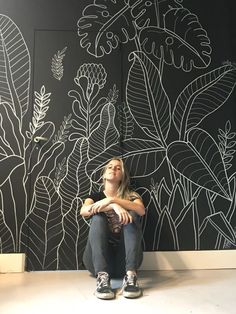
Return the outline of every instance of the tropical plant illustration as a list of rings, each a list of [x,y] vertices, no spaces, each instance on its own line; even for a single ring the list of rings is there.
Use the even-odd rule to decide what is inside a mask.
[[[148,192],[145,187],[143,194],[149,194],[148,212],[143,222],[144,232],[152,230],[152,239],[144,243],[145,248],[151,250],[162,250],[205,249],[205,239],[211,238],[211,249],[222,249],[225,242],[235,244],[235,173],[231,174],[229,172],[234,153],[234,132],[230,132],[230,120],[226,124],[225,131],[220,130],[219,143],[206,131],[201,128],[201,122],[227,102],[234,89],[236,81],[236,68],[232,62],[207,72],[192,80],[179,94],[173,107],[163,81],[166,66],[171,66],[187,73],[195,69],[206,69],[210,66],[212,49],[207,33],[200,23],[197,16],[182,6],[181,1],[144,1],[95,1],[84,9],[83,15],[78,22],[78,33],[81,45],[90,54],[100,59],[113,52],[121,42],[124,45],[133,40],[136,47],[136,51],[131,51],[128,57],[131,64],[126,81],[126,104],[133,120],[146,137],[142,147],[140,143],[144,138],[132,138],[132,142],[124,135],[122,156],[133,171],[133,176],[137,178],[149,176],[165,165],[167,175],[160,178]],[[100,168],[113,150],[116,144],[87,162],[93,176]],[[224,199],[224,205],[227,209],[218,209],[216,205],[219,199]],[[178,132],[176,138],[169,136],[172,127]],[[187,230],[189,236],[187,241],[185,235]],[[149,139],[153,144],[150,148]],[[203,212],[202,202],[205,206]],[[155,17],[151,12],[156,12]],[[89,12],[94,12],[93,17]],[[120,32],[113,31],[120,29]]]
[[[0,174],[0,252],[25,252],[27,256],[27,268],[34,270],[65,269],[82,269],[82,256],[89,228],[89,222],[80,216],[79,212],[83,199],[93,191],[98,191],[101,186],[101,169],[111,156],[122,156],[131,172],[132,178],[137,184],[136,188],[145,201],[147,212],[142,221],[144,250],[194,250],[233,249],[236,244],[236,174],[233,170],[236,140],[232,122],[227,119],[223,128],[218,126],[218,136],[203,128],[203,122],[228,102],[235,88],[236,78],[235,63],[227,62],[212,69],[211,62],[212,47],[206,31],[201,24],[197,16],[184,7],[181,0],[148,1],[140,0],[95,0],[85,6],[77,24],[80,48],[87,52],[88,62],[82,64],[76,69],[68,95],[72,112],[65,116],[59,128],[47,117],[53,101],[52,93],[46,84],[33,92],[33,109],[30,106],[31,59],[27,45],[20,30],[10,17],[0,14]],[[119,82],[108,80],[108,69],[103,61],[121,47],[125,47],[127,66],[124,91],[118,90]],[[58,51],[51,60],[52,79],[62,82],[63,75],[66,65],[63,60],[70,47],[65,44],[64,49]],[[170,95],[165,77],[166,71],[184,75],[190,79],[178,93],[175,99]],[[31,109],[32,114],[29,120],[27,114]]]
[[[57,51],[52,58],[51,67],[52,74],[55,79],[59,81],[63,78],[64,71],[63,60],[65,56],[65,53],[67,49],[67,47],[64,47],[61,51]]]

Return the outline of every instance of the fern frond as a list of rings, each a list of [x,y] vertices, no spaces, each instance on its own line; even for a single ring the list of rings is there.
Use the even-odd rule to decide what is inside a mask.
[[[223,161],[225,165],[226,170],[230,169],[232,165],[231,162],[234,156],[236,150],[232,149],[236,144],[236,141],[232,139],[234,139],[236,135],[236,133],[234,132],[230,132],[231,130],[231,124],[229,120],[228,120],[225,125],[225,129],[224,130],[220,129],[218,130],[219,132],[218,138],[219,140],[219,149],[221,153]]]
[[[63,50],[59,51],[52,57],[51,70],[54,78],[60,81],[62,78],[64,73],[63,60],[65,56],[65,53],[67,49],[67,47],[64,47]]]
[[[58,142],[63,142],[65,143],[69,135],[69,131],[68,131],[72,125],[72,121],[71,116],[73,115],[69,114],[68,117],[65,116],[63,121],[57,133],[54,138],[53,143]]]
[[[35,91],[34,94],[35,98],[33,107],[34,109],[32,118],[32,122],[29,123],[29,127],[30,131],[31,132],[27,131],[27,136],[28,138],[32,138],[36,131],[41,128],[44,124],[46,122],[42,121],[44,119],[49,108],[48,103],[49,105],[51,93],[46,93],[45,86],[43,85],[40,90],[40,92]]]

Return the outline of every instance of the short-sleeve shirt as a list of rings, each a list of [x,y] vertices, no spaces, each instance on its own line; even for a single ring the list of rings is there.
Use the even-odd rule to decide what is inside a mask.
[[[110,210],[103,213],[107,214],[106,215],[108,220],[108,224],[110,229],[112,233],[118,234],[120,233],[122,229],[122,225],[119,220],[119,217],[113,209]],[[106,195],[104,194],[105,193],[101,191],[92,194],[87,197],[90,198],[95,202],[96,202],[105,198],[106,198]],[[133,200],[137,197],[131,197],[130,201],[131,200]]]

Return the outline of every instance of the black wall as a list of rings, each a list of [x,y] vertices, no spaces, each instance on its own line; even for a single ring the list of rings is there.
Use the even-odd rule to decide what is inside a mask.
[[[236,117],[235,111],[236,53],[234,12],[236,7],[234,1],[145,1],[141,0],[93,1],[0,0],[0,221],[0,252],[26,252],[28,270],[73,269],[83,269],[81,260],[90,224],[78,214],[83,200],[91,191],[100,189],[100,169],[114,155],[123,157],[131,173],[133,186],[143,197],[147,210],[142,220],[144,238],[143,245],[145,251],[168,250],[206,250],[235,249],[236,220],[235,211],[236,183],[235,171]]]

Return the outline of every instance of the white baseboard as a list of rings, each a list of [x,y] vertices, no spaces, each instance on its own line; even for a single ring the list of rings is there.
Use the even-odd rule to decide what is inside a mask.
[[[143,262],[140,268],[142,270],[179,270],[202,269],[217,269],[236,268],[236,250],[215,250],[213,251],[173,251],[169,252],[165,251],[151,252],[144,252],[144,257]],[[21,253],[13,253],[11,254],[0,254],[0,273],[23,272],[25,271],[25,254]]]
[[[0,254],[0,273],[5,273],[20,272],[24,272],[25,268],[25,254],[21,253],[3,253],[5,254]]]
[[[157,252],[144,252],[144,257],[143,262],[140,269],[145,270],[174,270],[207,269],[236,268],[236,250],[213,250],[208,251],[173,251],[169,252],[165,251]]]

